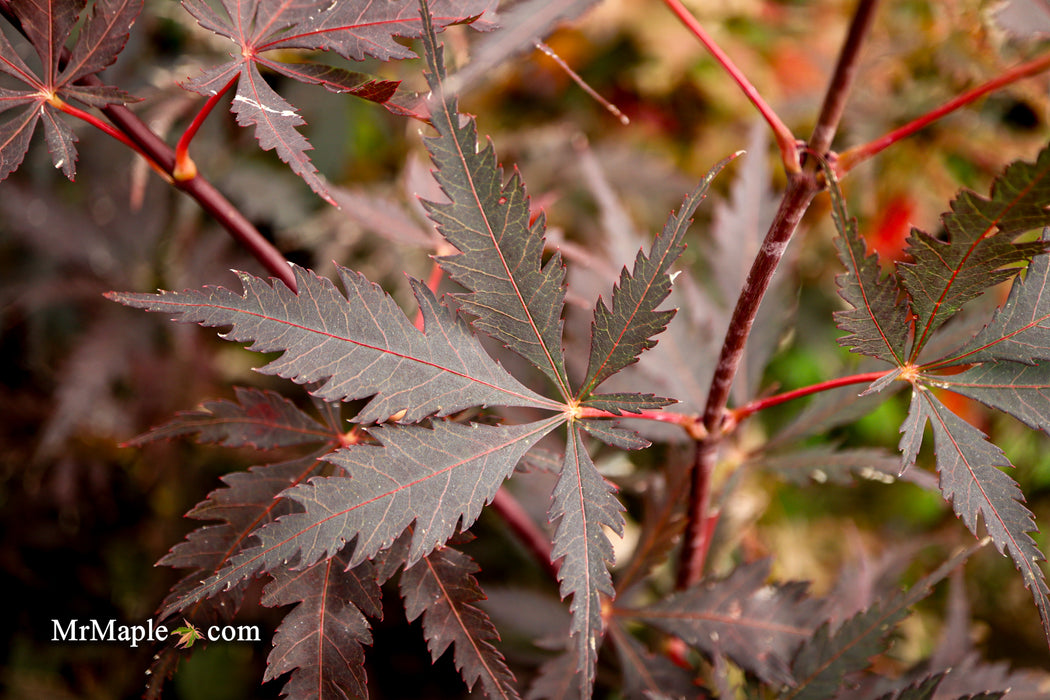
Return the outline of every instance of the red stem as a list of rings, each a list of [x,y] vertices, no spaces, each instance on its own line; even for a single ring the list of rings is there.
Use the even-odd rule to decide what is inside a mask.
[[[884,370],[864,373],[842,377],[767,397],[755,400],[739,408],[728,410],[730,420],[734,423],[739,423],[759,411],[802,397],[852,384],[869,384],[881,378],[894,370]]]
[[[1050,67],[1050,53],[1039,58],[1026,62],[1011,69],[999,76],[950,100],[940,107],[877,139],[865,144],[851,148],[840,154],[834,165],[836,175],[843,175],[859,164],[879,153],[894,143],[911,135],[935,121],[991,92],[1017,81],[1038,74]]]
[[[583,406],[577,409],[577,417],[582,419],[591,418],[625,418],[656,421],[677,425],[682,428],[695,440],[701,440],[705,438],[707,433],[699,416],[694,414],[683,414],[670,411],[654,410],[644,410],[637,413],[626,413],[618,414],[603,410]]]
[[[180,138],[175,148],[175,165],[173,173],[175,180],[181,182],[197,176],[197,169],[195,164],[189,156],[188,152],[190,144],[204,122],[222,98],[234,85],[239,78],[239,74],[233,77],[221,90],[209,97]]]
[[[141,148],[122,132],[94,115],[68,103],[56,95],[46,101],[52,106],[73,117],[80,119],[110,136],[131,149],[144,158],[151,167],[164,177],[170,179],[168,173]]]
[[[798,141],[791,131],[772,108],[762,97],[756,88],[706,31],[700,23],[679,0],[664,0],[666,4],[679,19],[696,37],[737,84],[760,113],[772,130],[781,152],[781,156],[788,173],[799,172],[801,168],[798,152]]]
[[[219,224],[269,271],[293,291],[297,291],[297,284],[292,270],[284,256],[255,228],[253,224],[208,181],[202,175],[183,182],[175,182],[175,186],[195,199]],[[102,110],[113,124],[133,141],[168,173],[173,173],[175,168],[175,155],[173,150],[128,108],[122,105],[109,105]]]

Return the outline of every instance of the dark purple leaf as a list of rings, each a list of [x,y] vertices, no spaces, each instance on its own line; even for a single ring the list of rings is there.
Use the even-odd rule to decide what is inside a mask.
[[[906,362],[906,345],[910,332],[910,317],[908,305],[901,303],[902,292],[896,277],[883,275],[876,254],[867,255],[865,240],[858,233],[855,219],[849,218],[841,192],[833,178],[828,178],[833,207],[833,218],[840,234],[836,241],[840,259],[848,270],[837,277],[840,295],[853,309],[846,311],[837,311],[834,315],[838,327],[849,334],[839,339],[840,344],[850,347],[852,351],[875,357],[900,366]],[[825,172],[830,176],[831,170],[826,168]]]
[[[910,607],[930,594],[933,586],[946,577],[982,545],[977,544],[954,556],[908,590],[853,616],[834,629],[830,622],[824,623],[799,649],[791,664],[791,672],[795,680],[794,688],[780,696],[786,700],[821,700],[836,696],[841,691],[844,677],[849,673],[867,668],[871,657],[886,650],[891,631],[907,614]]]
[[[615,595],[607,565],[614,560],[613,548],[603,528],[607,527],[622,536],[624,527],[623,508],[614,495],[615,489],[598,471],[585,448],[578,428],[570,426],[562,471],[555,488],[549,514],[551,522],[557,522],[552,559],[562,559],[558,574],[561,597],[574,596],[569,608],[573,616],[571,631],[579,665],[579,686],[582,697],[590,697],[594,680],[597,649],[602,637],[602,598]]]
[[[373,397],[356,418],[361,422],[381,421],[404,409],[403,421],[412,422],[431,414],[442,416],[476,405],[512,405],[554,408],[558,406],[521,385],[486,354],[467,326],[440,305],[426,286],[413,282],[425,323],[425,332],[418,331],[387,294],[359,274],[341,267],[338,275],[350,299],[342,295],[330,281],[297,267],[298,295],[279,282],[271,284],[243,272],[244,296],[223,288],[149,294],[110,293],[109,298],[131,306],[170,314],[179,321],[232,327],[223,337],[235,341],[254,341],[250,348],[260,352],[286,351],[261,370],[302,383],[324,381],[311,393],[328,401]]]
[[[594,394],[581,404],[593,409],[611,412],[616,415],[621,415],[625,413],[639,413],[645,410],[655,410],[676,403],[674,399],[661,397],[650,394],[617,393],[613,394]]]
[[[1006,456],[977,429],[954,414],[926,388],[919,386],[913,392],[907,423],[905,461],[913,461],[927,419],[933,428],[935,450],[942,494],[952,505],[955,512],[971,532],[978,535],[978,518],[983,519],[986,530],[999,552],[1008,555],[1020,572],[1037,605],[1045,633],[1050,642],[1050,591],[1038,562],[1046,560],[1029,533],[1037,531],[1033,515],[1023,504],[1024,497],[1017,483],[999,468],[1012,466]]]
[[[457,529],[467,530],[527,450],[562,421],[560,416],[540,422],[508,427],[458,424],[438,420],[431,429],[416,425],[375,427],[371,432],[381,445],[360,445],[341,450],[325,457],[348,475],[319,478],[286,491],[283,496],[301,505],[306,511],[287,515],[256,532],[257,544],[231,560],[223,570],[202,582],[194,592],[179,603],[179,609],[235,585],[260,571],[288,567],[305,568],[340,551],[347,542],[354,541],[350,563],[354,566],[390,546],[405,529],[414,524],[412,541],[407,561],[410,566],[451,537]]]
[[[10,0],[10,7],[14,15],[20,20],[22,28],[41,61],[45,76],[44,83],[51,87],[56,86],[59,69],[59,59],[66,41],[78,17],[86,5],[88,0]]]
[[[910,297],[912,310],[916,314],[913,355],[929,341],[930,335],[965,304],[989,288],[1014,276],[1018,271],[1016,265],[1046,250],[1045,242],[1012,243],[1018,235],[1050,224],[1050,147],[1042,151],[1034,163],[1014,162],[994,181],[989,198],[964,190],[951,204],[951,211],[941,216],[948,240],[943,241],[918,230],[913,231],[907,250],[915,262],[899,264],[901,280]]]
[[[436,662],[450,645],[454,645],[454,662],[469,689],[479,680],[486,695],[491,698],[515,699],[519,697],[514,682],[514,677],[496,646],[499,636],[488,615],[474,604],[486,599],[474,576],[479,569],[469,556],[448,547],[438,549],[405,570],[400,578],[399,585],[405,604],[406,617],[411,621],[422,615],[422,624],[432,659]]]
[[[17,169],[23,160],[30,145],[32,135],[41,111],[34,100],[29,106],[12,117],[0,123],[0,180],[5,178]],[[18,99],[18,103],[24,104],[25,100]]]
[[[431,35],[424,41],[429,69],[428,80],[433,96],[431,121],[439,136],[426,138],[426,144],[437,170],[435,175],[450,203],[429,202],[427,208],[442,234],[461,253],[437,258],[443,269],[454,279],[470,291],[457,296],[466,312],[475,316],[474,327],[492,336],[534,364],[558,387],[559,394],[567,400],[571,395],[561,346],[564,267],[557,252],[543,265],[544,223],[542,216],[531,226],[528,198],[517,174],[505,185],[491,145],[480,147],[474,121],[459,114],[455,98],[443,99],[444,71],[441,52]]]
[[[130,95],[112,88],[87,88],[73,85],[74,81],[95,74],[113,62],[126,43],[128,31],[142,6],[142,0],[100,0],[93,5],[79,33],[69,60],[60,74],[60,60],[71,32],[86,4],[86,0],[11,0],[10,8],[42,61],[44,79],[39,78],[18,56],[6,38],[0,35],[0,71],[21,81],[31,89],[25,92],[0,88],[0,112],[25,102],[31,105],[26,111],[0,124],[0,181],[15,170],[22,162],[38,119],[44,122],[46,141],[54,163],[70,180],[74,179],[77,156],[75,145],[76,137],[60,116],[57,105],[64,99],[77,99],[94,106],[131,101]]]
[[[1001,362],[985,362],[959,374],[924,377],[930,384],[967,396],[1015,417],[1034,429],[1050,432],[1050,361],[1041,361],[1037,366],[1005,361]]]
[[[1023,277],[1019,276],[1014,280],[1008,299],[996,312],[991,322],[959,349],[951,353],[950,359],[938,361],[935,365],[944,366],[956,364],[1006,360],[1031,364],[1041,360],[1050,360],[1050,294],[1046,293],[1050,278],[1050,255],[1044,254],[1033,259]],[[1044,231],[1043,240],[1048,238]]]
[[[381,591],[376,583],[371,564],[367,562],[348,570],[345,556],[338,555],[300,571],[280,569],[274,571],[274,580],[264,588],[262,603],[267,606],[296,605],[285,617],[276,631],[263,682],[291,673],[281,695],[298,700],[343,700],[348,697],[367,698],[367,690],[363,645],[370,645],[372,641],[368,623],[361,611],[372,616],[381,616]]]
[[[289,512],[289,501],[276,498],[282,491],[303,481],[321,467],[319,460],[327,449],[302,458],[280,463],[254,467],[247,472],[234,472],[222,478],[225,486],[212,492],[186,515],[194,519],[221,521],[194,530],[159,561],[158,565],[193,569],[173,589],[163,605],[163,616],[167,616],[177,609],[183,609],[182,599],[199,585],[202,579],[215,574],[247,546],[253,531]],[[209,601],[210,609],[226,617],[231,616],[239,606],[244,593],[246,582],[218,593]]]
[[[372,57],[383,60],[414,57],[414,53],[394,38],[419,36],[423,28],[417,0],[386,0],[382,2],[333,2],[327,5],[310,2],[280,2],[276,0],[229,0],[223,3],[225,14],[220,14],[203,0],[183,0],[183,5],[202,27],[229,39],[238,47],[234,59],[184,83],[185,88],[207,95],[214,95],[235,76],[240,75],[232,107],[240,126],[255,126],[255,136],[264,150],[274,150],[316,193],[334,205],[325,182],[306,153],[313,148],[297,128],[305,123],[295,108],[265,83],[257,67],[261,64],[295,79],[386,104],[395,96],[391,81],[371,80],[342,69],[280,62],[261,54],[276,49],[302,49],[312,51],[333,51],[354,61]],[[487,0],[439,0],[433,7],[435,26],[470,21],[489,7]],[[401,106],[390,104],[392,111],[403,111]]]
[[[282,396],[273,392],[247,388],[235,387],[236,401],[216,400],[203,402],[200,409],[178,413],[174,419],[132,440],[128,444],[138,446],[152,441],[192,435],[201,443],[213,443],[228,447],[250,446],[259,449],[270,449],[293,445],[323,443],[337,443],[339,436],[304,412]]]
[[[39,116],[43,122],[45,130],[45,139],[55,168],[61,169],[68,179],[72,181],[75,177],[75,166],[78,155],[74,144],[79,140],[67,124],[50,108],[42,108]]]
[[[126,44],[129,36],[130,29],[142,8],[144,0],[96,0],[92,7],[78,36],[70,57],[57,80],[61,84],[70,85],[81,78],[98,73],[113,63]]]
[[[236,93],[233,99],[231,110],[235,113],[237,122],[241,127],[254,126],[254,134],[262,150],[275,150],[278,156],[319,195],[331,201],[326,184],[305,152],[314,148],[295,127],[306,124],[295,108],[270,87],[262,77],[254,63],[250,63],[241,70]]]
[[[35,86],[39,84],[33,71],[22,59],[4,34],[0,31],[0,71],[30,86]],[[33,93],[25,93],[28,95]]]
[[[610,445],[628,450],[635,450],[647,448],[651,445],[650,441],[640,436],[633,431],[614,425],[610,421],[600,420],[579,420],[580,427],[596,438]]]
[[[400,81],[381,80],[367,75],[332,66],[310,62],[298,63],[281,63],[260,59],[260,63],[269,67],[277,72],[301,82],[320,85],[333,93],[348,93],[357,97],[382,104],[391,99],[397,91]]]
[[[122,104],[139,101],[137,98],[124,91],[117,88],[106,86],[91,86],[73,85],[62,88],[62,96],[67,99],[73,99],[94,107],[101,108],[113,104]]]
[[[732,157],[716,165],[685,200],[678,212],[671,216],[653,243],[648,256],[639,250],[632,271],[622,268],[618,285],[614,286],[611,298],[611,311],[600,298],[596,303],[591,330],[591,344],[587,373],[577,397],[585,400],[606,379],[636,361],[641,353],[657,343],[652,337],[661,333],[674,315],[675,310],[657,311],[657,307],[667,298],[672,286],[671,268],[684,250],[684,236],[692,221],[691,217],[705,197],[711,182]]]
[[[762,560],[738,567],[724,580],[706,580],[654,604],[633,612],[636,617],[678,637],[711,657],[723,656],[768,682],[792,685],[794,681],[790,668],[791,659],[796,649],[813,633],[816,622],[814,618],[823,603],[806,595],[808,584],[795,582],[771,585],[766,583],[769,573],[770,561]]]

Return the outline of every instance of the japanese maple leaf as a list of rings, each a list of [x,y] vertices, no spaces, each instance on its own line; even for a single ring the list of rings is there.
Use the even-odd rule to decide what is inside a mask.
[[[413,52],[395,41],[394,37],[419,37],[422,25],[416,0],[371,1],[359,0],[324,3],[302,1],[280,2],[273,0],[222,0],[223,15],[203,0],[183,0],[183,5],[204,28],[230,39],[238,46],[228,62],[209,69],[183,84],[186,89],[208,96],[220,94],[236,82],[236,91],[231,108],[241,126],[254,126],[256,138],[264,150],[276,150],[279,157],[317,193],[335,205],[324,182],[307,154],[313,145],[295,128],[305,123],[298,111],[264,81],[259,66],[301,82],[320,85],[334,92],[346,92],[387,106],[392,111],[404,113],[392,100],[400,83],[378,79],[336,67],[308,62],[289,63],[278,60],[265,52],[292,49],[332,52],[357,61],[370,57],[386,60],[415,57]],[[438,1],[433,7],[435,25],[442,27],[475,19],[492,5],[491,0]]]
[[[0,71],[23,84],[26,89],[0,88],[0,112],[18,110],[0,125],[0,181],[18,168],[24,158],[37,123],[43,121],[46,142],[54,164],[71,180],[75,179],[76,137],[72,130],[59,116],[58,112],[74,110],[66,101],[73,100],[95,107],[131,101],[131,96],[113,87],[77,85],[78,81],[99,72],[114,62],[126,43],[130,28],[142,6],[142,0],[97,0],[87,13],[71,52],[64,48],[87,5],[87,0],[11,0],[8,6],[39,58],[41,65],[39,74],[23,61],[5,36],[0,32]]]

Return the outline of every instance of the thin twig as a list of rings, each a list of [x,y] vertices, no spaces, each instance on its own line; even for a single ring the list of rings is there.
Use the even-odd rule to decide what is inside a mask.
[[[671,411],[659,410],[642,410],[637,413],[614,413],[604,410],[581,406],[577,411],[576,418],[624,418],[655,421],[677,425],[687,432],[693,440],[703,440],[707,434],[700,416],[693,414],[685,414]]]
[[[860,50],[873,22],[878,0],[860,0],[851,22],[847,36],[842,48],[815,127],[807,145],[810,150],[818,154],[826,154],[830,148],[842,116],[857,70]]]
[[[214,109],[222,98],[234,85],[239,78],[239,74],[229,80],[225,86],[214,94],[210,96],[180,137],[175,148],[175,164],[173,175],[175,180],[181,182],[197,177],[198,172],[195,164],[188,154],[190,144],[204,122]]]
[[[176,187],[195,199],[219,224],[269,271],[293,291],[297,291],[297,284],[292,270],[284,256],[260,233],[250,221],[204,177],[199,175],[189,180],[174,183]],[[112,123],[127,135],[168,172],[173,174],[176,162],[174,151],[128,108],[122,105],[109,105],[102,110]],[[94,76],[88,76],[85,80],[92,79],[100,84],[100,80]]]
[[[696,37],[737,84],[760,113],[772,130],[787,172],[791,173],[800,171],[800,164],[797,139],[773,108],[766,102],[757,89],[706,31],[700,23],[679,0],[664,0],[666,4],[679,19]]]
[[[1050,53],[1014,67],[1005,73],[948,101],[943,105],[890,132],[883,136],[868,143],[850,148],[840,154],[834,163],[835,173],[840,176],[845,174],[861,163],[872,157],[891,145],[911,135],[935,121],[987,94],[1019,80],[1041,73],[1050,67]]]
[[[741,422],[755,413],[786,402],[814,394],[853,384],[869,384],[896,370],[890,369],[845,376],[759,399],[752,401],[739,408],[728,410],[728,416],[734,424]]]

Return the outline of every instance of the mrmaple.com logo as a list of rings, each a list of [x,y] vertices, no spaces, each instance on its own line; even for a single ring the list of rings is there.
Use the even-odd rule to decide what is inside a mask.
[[[74,618],[67,621],[52,619],[52,642],[123,642],[134,648],[144,642],[166,642],[170,636],[178,640],[178,646],[189,647],[198,639],[214,642],[258,642],[262,640],[259,625],[213,625],[199,629],[187,622],[185,626],[170,630],[166,625],[154,625],[152,619],[137,625],[119,624],[113,619],[102,621],[94,619],[83,621]]]

